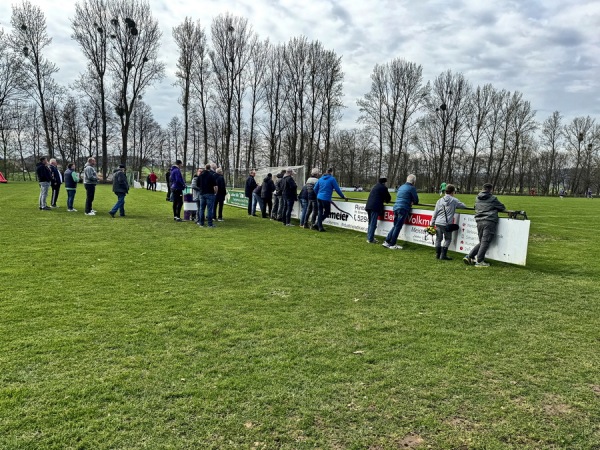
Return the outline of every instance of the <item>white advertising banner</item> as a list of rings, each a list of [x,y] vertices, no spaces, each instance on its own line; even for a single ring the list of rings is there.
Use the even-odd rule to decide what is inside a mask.
[[[501,218],[498,225],[496,237],[486,253],[486,258],[519,265],[526,265],[530,221],[505,218]],[[323,222],[326,224],[358,231],[366,233],[368,226],[367,212],[365,210],[365,204],[361,203],[334,201],[332,205],[330,217]],[[433,247],[435,237],[426,234],[426,228],[430,223],[433,212],[432,210],[412,209],[399,235],[399,240]],[[454,221],[460,227],[458,231],[454,232],[452,242],[449,249],[467,255],[478,242],[478,236],[476,223],[473,214],[455,214]],[[392,207],[386,207],[383,217],[379,217],[376,235],[385,237],[393,226],[394,215]]]
[[[495,260],[518,265],[526,265],[526,260],[530,225],[530,221],[505,218],[501,218],[498,225],[496,237],[490,246],[486,254],[486,259]],[[368,226],[368,217],[364,203],[333,201],[331,207],[331,212],[328,218],[323,221],[326,225],[355,230],[366,234]],[[433,210],[412,209],[399,235],[398,240],[433,247],[435,237],[426,233],[426,229],[430,222]],[[478,236],[476,223],[473,214],[454,214],[454,222],[460,226],[459,230],[453,233],[452,242],[449,249],[467,255],[478,242]],[[383,216],[379,217],[376,235],[385,237],[393,227],[394,215],[392,207],[387,206]],[[228,195],[227,204],[246,207],[247,201],[242,192],[239,196],[239,203],[235,201]],[[298,218],[300,205],[297,201],[291,217]]]

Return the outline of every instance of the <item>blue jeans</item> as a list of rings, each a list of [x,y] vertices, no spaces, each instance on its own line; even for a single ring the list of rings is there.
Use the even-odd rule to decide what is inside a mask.
[[[202,194],[200,201],[200,211],[198,211],[199,217],[199,222],[202,227],[204,225],[205,215],[205,208],[207,211],[207,216],[208,226],[213,226],[213,216],[214,210],[215,194]]]
[[[299,199],[301,206],[300,225],[300,226],[304,226],[306,222],[306,215],[308,207],[308,200],[306,199],[301,199],[303,198]]]
[[[291,220],[291,215],[293,208],[293,207],[295,200],[291,199],[284,199],[285,205],[284,213],[284,217],[283,221],[284,225],[290,224]]]
[[[397,210],[394,210],[394,225],[388,234],[385,240],[388,244],[392,246],[396,245],[399,234],[408,215],[409,210],[405,209],[401,209]]]
[[[264,205],[262,199],[259,194],[253,193],[252,196],[252,200],[251,215],[255,215],[256,211],[257,203],[260,207],[261,211],[265,210],[264,209]]]
[[[367,210],[368,218],[368,224],[367,239],[370,243],[374,240],[375,232],[378,222],[378,212],[370,210]]]
[[[125,202],[125,198],[126,194],[124,193],[117,193],[114,195],[117,195],[118,199],[116,203],[110,211],[111,214],[115,214],[119,209],[120,215],[120,216],[124,216],[125,214],[124,206]]]
[[[76,190],[74,189],[67,189],[67,209],[73,209],[75,194],[76,194]]]
[[[40,188],[39,205],[40,208],[46,208],[47,206],[47,201],[48,191],[50,187],[50,182],[40,182],[39,184]]]

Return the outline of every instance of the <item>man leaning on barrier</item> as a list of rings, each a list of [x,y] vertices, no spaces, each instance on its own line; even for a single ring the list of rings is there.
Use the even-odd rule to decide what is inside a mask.
[[[485,255],[496,234],[497,225],[499,220],[498,216],[498,212],[506,211],[505,206],[492,194],[493,186],[491,183],[485,183],[482,190],[476,198],[475,207],[475,221],[476,219],[479,242],[463,260],[468,265],[474,265],[477,267],[488,267],[490,264],[484,261]]]

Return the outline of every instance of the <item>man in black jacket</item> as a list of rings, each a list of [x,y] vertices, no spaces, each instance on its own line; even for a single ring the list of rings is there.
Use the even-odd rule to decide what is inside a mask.
[[[262,185],[261,196],[264,208],[262,210],[262,218],[266,218],[271,216],[273,208],[272,197],[275,190],[275,185],[272,179],[272,174],[268,173],[264,179]],[[268,213],[266,212],[268,208]]]
[[[200,191],[200,209],[198,212],[198,226],[204,226],[205,216],[205,210],[208,223],[208,228],[216,228],[213,223],[214,203],[218,188],[214,174],[211,170],[211,165],[207,164],[204,171],[200,175],[197,180],[197,185]]]
[[[52,158],[49,162],[49,168],[52,174],[51,187],[52,191],[51,198],[51,207],[56,208],[58,207],[56,203],[59,195],[60,187],[63,182],[63,178],[58,168],[56,159]]]
[[[297,185],[293,177],[294,173],[292,168],[288,168],[282,182],[282,199],[284,203],[284,207],[283,222],[284,226],[293,226],[291,223],[291,215],[293,208],[294,203],[298,198]]]
[[[254,190],[257,186],[257,182],[255,180],[256,170],[252,169],[246,181],[245,190],[245,195],[248,199],[248,216],[254,215],[252,213],[252,206],[253,200],[252,195]]]
[[[222,168],[217,168],[215,172],[216,172],[216,181],[218,190],[215,199],[215,203],[214,207],[213,218],[217,218],[219,222],[223,222],[223,208],[226,195],[226,183],[224,177]]]
[[[383,177],[379,178],[378,182],[372,189],[369,195],[365,208],[368,215],[368,220],[367,243],[378,243],[378,240],[374,238],[375,230],[376,230],[379,216],[383,215],[384,211],[384,203],[388,203],[391,202],[391,197],[389,190],[385,184],[387,182],[387,178]]]
[[[52,179],[52,173],[48,166],[48,162],[46,157],[41,157],[39,162],[36,167],[36,173],[38,180],[40,188],[39,203],[39,210],[51,210],[51,208],[47,206],[47,201],[48,191],[50,187]]]

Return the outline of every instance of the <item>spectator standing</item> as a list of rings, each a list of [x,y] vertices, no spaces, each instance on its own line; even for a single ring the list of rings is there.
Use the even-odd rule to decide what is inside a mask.
[[[85,214],[89,216],[93,216],[97,212],[93,208],[93,203],[95,196],[96,185],[97,185],[99,180],[97,174],[95,167],[97,161],[92,157],[87,159],[88,160],[84,168],[84,186],[86,190],[86,195]]]
[[[308,178],[305,184],[307,195],[307,209],[303,224],[304,228],[314,228],[317,221],[318,207],[317,200],[317,196],[314,190],[314,187],[318,181],[319,173],[319,169],[313,168],[311,172],[311,177]]]
[[[408,216],[413,205],[418,204],[419,200],[415,185],[416,181],[416,177],[414,174],[410,174],[407,178],[406,183],[398,188],[396,200],[393,208],[394,212],[394,224],[382,245],[387,248],[394,250],[398,249],[401,250],[401,246],[397,245],[397,239],[405,221]]]
[[[183,164],[181,160],[176,160],[175,164],[171,168],[170,174],[171,192],[173,200],[173,209],[174,221],[179,222],[183,222],[180,216],[183,203],[183,191],[185,190],[186,186],[185,182],[181,173],[181,168]]]
[[[218,190],[215,199],[215,203],[213,215],[219,222],[223,222],[223,208],[226,195],[226,183],[224,177],[222,168],[217,168],[215,172],[216,172],[216,181]]]
[[[283,201],[281,191],[282,187],[283,177],[285,173],[285,170],[283,170],[275,176],[277,179],[274,184],[275,186],[273,210],[272,219],[275,220],[282,221],[283,219],[284,202]]]
[[[67,212],[78,212],[74,207],[74,200],[76,193],[77,185],[79,182],[79,176],[73,163],[69,163],[65,172],[64,176],[64,180],[65,188],[67,192]]]
[[[294,203],[298,198],[297,185],[293,177],[294,173],[292,168],[288,168],[282,182],[282,199],[284,202],[284,211],[283,222],[284,226],[294,226],[291,223],[291,215],[293,208]]]
[[[149,175],[149,177],[151,188],[152,191],[156,191],[157,183],[157,176],[154,171],[153,169]]]
[[[257,182],[255,180],[256,170],[252,169],[246,181],[245,188],[245,195],[248,199],[248,215],[252,215],[253,205],[253,197],[252,195],[254,190],[257,186]],[[254,207],[255,210],[255,204]]]
[[[372,189],[370,193],[366,204],[365,209],[367,211],[368,219],[367,242],[370,243],[378,243],[378,240],[374,237],[378,222],[378,217],[383,215],[384,211],[384,204],[391,202],[391,196],[388,187],[386,186],[387,178],[383,177],[379,178],[378,182]]]
[[[126,175],[125,176],[126,166],[122,164],[113,172],[113,191],[117,197],[117,201],[113,207],[109,212],[109,215],[114,218],[117,211],[119,211],[120,218],[125,216],[125,211],[124,207],[125,203],[125,197],[129,191],[129,187]]]
[[[51,188],[52,192],[51,197],[51,208],[58,208],[57,201],[60,190],[60,187],[63,183],[63,177],[58,167],[56,159],[52,158],[49,162],[50,163],[49,167],[52,173]]]
[[[456,189],[452,184],[448,184],[446,188],[446,195],[437,201],[433,213],[430,225],[436,227],[436,239],[435,244],[436,254],[436,258],[442,260],[450,260],[453,259],[447,256],[447,252],[452,240],[452,231],[447,228],[453,223],[454,214],[457,208],[466,209],[466,205],[454,197]]]
[[[165,174],[165,180],[167,187],[167,191],[166,200],[168,201],[172,201],[171,194],[171,189],[170,174],[171,174],[170,170],[167,170]]]
[[[262,211],[262,218],[271,217],[273,212],[273,205],[272,201],[273,193],[275,190],[275,185],[272,179],[272,174],[268,173],[264,179],[262,185],[261,196],[264,207]]]
[[[36,167],[36,175],[40,186],[39,205],[39,210],[50,210],[51,208],[47,206],[47,201],[48,191],[50,187],[52,179],[52,173],[48,166],[48,161],[46,157],[41,157]]]
[[[201,196],[201,191],[198,182],[199,177],[202,173],[204,169],[198,167],[196,174],[192,179],[191,185],[193,201],[196,203],[196,223],[199,224],[199,216]]]
[[[492,194],[493,186],[491,183],[484,183],[482,191],[477,195],[475,203],[475,218],[477,227],[479,242],[463,260],[468,265],[474,264],[477,267],[488,267],[489,263],[485,262],[485,255],[495,236],[499,219],[498,212],[502,212],[506,210],[505,206]]]
[[[439,190],[440,197],[445,195],[447,184],[446,182],[442,182],[440,186],[440,192]]]
[[[200,201],[200,210],[198,211],[199,221],[198,226],[204,226],[205,216],[205,210],[207,215],[208,228],[216,228],[213,223],[214,203],[218,189],[216,180],[214,174],[211,170],[210,164],[207,164],[204,171],[202,172],[198,178],[197,183],[200,189],[201,198]]]
[[[257,205],[260,206],[261,212],[264,218],[264,206],[261,195],[262,189],[262,184],[256,186],[252,193],[252,202],[251,215],[254,216],[256,215],[256,209]]]
[[[333,168],[329,168],[326,173],[318,181],[314,186],[314,190],[317,196],[318,210],[317,227],[319,232],[324,232],[323,222],[330,214],[332,195],[334,190],[342,199],[347,200],[339,187],[337,181],[333,176]]]

